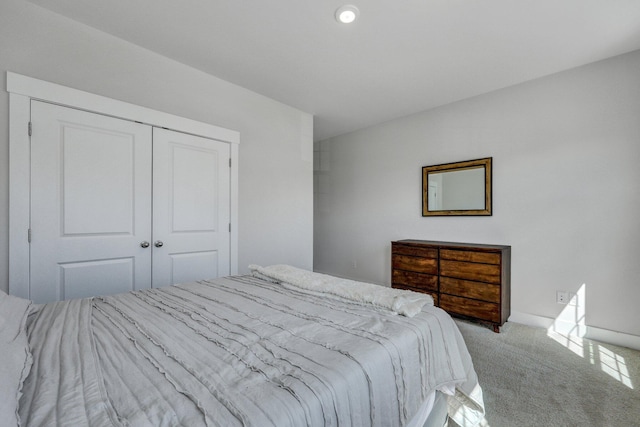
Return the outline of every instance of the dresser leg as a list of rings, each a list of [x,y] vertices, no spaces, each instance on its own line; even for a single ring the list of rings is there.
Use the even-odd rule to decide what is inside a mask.
[[[500,325],[496,324],[493,325],[493,330],[495,333],[499,333],[500,331]]]

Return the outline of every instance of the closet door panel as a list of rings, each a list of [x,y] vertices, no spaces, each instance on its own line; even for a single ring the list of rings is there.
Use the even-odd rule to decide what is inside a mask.
[[[151,128],[141,124],[45,103],[32,101],[33,134],[31,140],[31,223],[30,268],[31,298],[37,303],[107,294],[150,287],[151,283],[151,250],[141,247],[141,242],[151,240]]]
[[[228,275],[230,271],[230,235],[229,231],[230,213],[230,172],[229,167],[230,147],[227,143],[154,127],[153,134],[153,242],[153,286],[158,287],[167,285]]]
[[[218,251],[205,251],[203,252],[190,252],[174,254],[170,254],[171,266],[170,277],[172,282],[177,283],[183,283],[203,279],[219,277],[218,268]],[[194,276],[194,272],[198,272],[198,276]]]

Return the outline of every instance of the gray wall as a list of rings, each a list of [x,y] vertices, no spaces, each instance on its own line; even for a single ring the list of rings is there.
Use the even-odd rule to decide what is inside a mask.
[[[313,249],[312,245],[313,231],[312,116],[247,90],[201,72],[28,3],[17,0],[3,0],[0,4],[0,72],[2,89],[0,93],[0,290],[8,290],[9,132],[8,128],[9,102],[4,78],[7,70],[200,121],[240,131],[239,226],[239,270],[246,273],[248,264],[288,263],[303,268],[312,268]]]
[[[455,103],[315,144],[315,270],[386,285],[390,283],[390,241],[398,239],[424,239],[512,245],[512,312],[555,319],[566,306],[556,304],[556,290],[575,292],[584,285],[586,292],[585,319],[588,326],[640,336],[638,305],[640,298],[640,101],[640,50],[631,53]],[[480,158],[493,156],[493,217],[421,217],[421,166]]]

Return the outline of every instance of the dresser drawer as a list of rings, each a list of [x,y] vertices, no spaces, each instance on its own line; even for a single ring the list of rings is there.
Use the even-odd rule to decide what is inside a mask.
[[[476,263],[472,262],[454,261],[441,259],[440,262],[440,275],[443,276],[490,283],[497,284],[501,284],[501,269],[500,265]]]
[[[392,274],[392,285],[402,285],[426,291],[438,292],[438,277],[435,275],[412,272],[403,270],[393,269]]]
[[[500,305],[498,304],[455,296],[440,293],[440,297],[439,306],[443,309],[451,314],[458,314],[471,317],[478,319],[497,323],[501,323],[500,309]]]
[[[465,280],[446,277],[441,277],[440,282],[440,292],[452,295],[461,296],[479,300],[500,303],[500,297],[501,289],[500,285]]]
[[[469,262],[489,264],[500,265],[501,255],[498,253],[491,253],[474,251],[462,250],[441,249],[440,254],[440,258],[444,260],[464,261]]]
[[[392,243],[392,255],[407,255],[434,259],[438,259],[438,248],[424,247],[415,246],[403,244]]]
[[[437,258],[428,258],[411,256],[401,255],[392,255],[392,268],[395,269],[405,270],[422,273],[433,274],[438,274],[438,262]]]

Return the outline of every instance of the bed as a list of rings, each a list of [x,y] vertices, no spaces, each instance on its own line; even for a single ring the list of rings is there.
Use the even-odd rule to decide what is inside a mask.
[[[0,295],[0,340],[3,362],[1,371],[3,387],[0,408],[3,419],[27,426],[61,425],[120,426],[412,426],[453,424],[467,427],[477,425],[483,418],[482,394],[468,351],[454,322],[425,295],[342,279],[281,265],[266,267],[250,266],[251,274],[227,277],[129,293],[36,305],[13,296]]]

